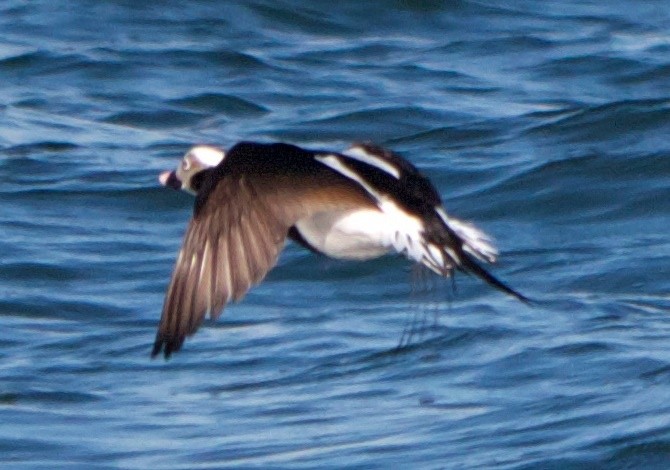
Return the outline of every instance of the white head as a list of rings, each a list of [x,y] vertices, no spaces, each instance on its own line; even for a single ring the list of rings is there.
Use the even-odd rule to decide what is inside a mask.
[[[202,171],[207,169],[216,167],[225,158],[225,152],[221,149],[216,147],[204,145],[198,145],[190,149],[184,156],[176,170],[162,172],[159,176],[159,180],[162,185],[178,190],[180,189],[195,195],[197,192],[197,187],[193,183],[193,177]]]

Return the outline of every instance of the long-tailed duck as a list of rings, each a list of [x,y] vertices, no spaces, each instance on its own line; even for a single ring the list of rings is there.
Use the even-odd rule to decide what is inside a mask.
[[[166,358],[180,349],[186,337],[194,334],[207,314],[215,320],[229,301],[239,301],[250,287],[260,282],[275,264],[287,237],[311,250],[334,258],[361,260],[370,259],[392,252],[400,253],[442,276],[450,277],[455,269],[475,274],[494,287],[523,301],[527,299],[482,268],[477,261],[494,263],[498,253],[488,237],[472,225],[448,215],[435,188],[412,164],[390,151],[367,144],[357,144],[342,153],[309,150],[283,143],[265,144],[241,142],[227,152],[212,146],[197,146],[188,151],[176,170],[163,172],[158,179],[163,185],[193,193],[196,197],[193,217],[189,223],[168,288],[152,353],[152,358],[162,352]]]

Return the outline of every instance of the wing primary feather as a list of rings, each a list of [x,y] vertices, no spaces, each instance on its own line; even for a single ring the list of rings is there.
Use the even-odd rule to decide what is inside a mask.
[[[239,228],[240,222],[236,227],[232,229],[230,237],[231,240],[230,251],[232,261],[230,265],[232,290],[232,297],[234,301],[238,302],[243,296],[246,290],[245,285],[249,286],[248,278],[249,278],[247,261],[244,249],[244,243]]]
[[[223,305],[231,300],[232,297],[233,287],[232,277],[233,275],[231,267],[234,259],[234,255],[231,251],[232,242],[230,238],[230,231],[227,227],[225,235],[220,238],[220,252],[222,259],[219,265],[220,271],[220,276],[219,283],[223,288],[221,297],[221,301]]]
[[[213,319],[218,316],[217,308],[218,304],[217,300],[217,292],[219,265],[223,261],[219,259],[218,237],[214,237],[211,241],[212,247],[210,270],[210,275],[209,294],[210,298],[209,303],[210,304],[209,313],[210,318]]]
[[[188,265],[185,266],[182,258],[182,262],[177,266],[173,275],[173,282],[167,296],[165,308],[165,323],[162,328],[163,338],[165,345],[165,358],[169,357],[173,351],[178,350],[180,345],[179,334],[179,311],[184,293],[185,286],[184,271],[188,272]]]
[[[204,316],[208,315],[212,308],[212,290],[211,286],[213,253],[211,247],[211,242],[209,238],[206,238],[204,242],[204,247],[202,257],[202,262],[200,272],[198,285],[199,287],[199,295],[204,301],[205,311]]]
[[[261,218],[255,215],[246,219],[246,224],[245,251],[248,255],[248,264],[250,268],[250,283],[253,285],[261,281],[265,274],[264,267],[268,265],[269,258],[267,254],[267,248],[268,242],[266,234],[266,229]]]
[[[188,313],[185,317],[185,322],[183,327],[185,335],[189,335],[193,333],[199,324],[200,318],[205,313],[204,302],[205,297],[201,295],[201,287],[199,283],[203,264],[203,253],[199,250],[193,255],[193,262],[189,278],[189,294],[190,296],[188,308]]]

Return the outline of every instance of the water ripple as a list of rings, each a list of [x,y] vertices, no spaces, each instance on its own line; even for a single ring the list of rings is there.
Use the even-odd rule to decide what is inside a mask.
[[[21,468],[339,467],[392,468],[400,461],[413,468],[664,468],[668,458],[670,342],[668,280],[669,147],[668,13],[655,2],[588,2],[374,1],[351,3],[281,1],[219,2],[87,2],[77,9],[60,3],[5,1],[0,7],[2,96],[0,100],[1,299],[0,307],[0,464]],[[453,284],[413,273],[404,259],[393,257],[355,264],[323,259],[289,244],[274,270],[239,303],[228,306],[218,322],[208,322],[171,361],[148,359],[165,291],[193,205],[192,197],[159,187],[156,174],[175,165],[192,143],[203,142],[228,147],[240,140],[281,140],[322,148],[343,149],[353,140],[374,141],[400,151],[434,182],[452,215],[472,221],[495,238],[502,256],[491,272],[536,300],[530,308],[458,272]]]

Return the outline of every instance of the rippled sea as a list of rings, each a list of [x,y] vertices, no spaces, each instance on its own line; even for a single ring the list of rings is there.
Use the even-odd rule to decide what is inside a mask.
[[[100,468],[117,469],[270,468],[587,469],[670,469],[670,11],[665,1],[581,2],[489,1],[176,1],[136,2],[129,0],[34,1],[4,0],[0,12],[0,466],[13,469]],[[208,323],[169,361],[149,358],[164,293],[194,200],[158,186],[157,173],[173,167],[192,143],[209,143],[228,147],[243,139],[341,150],[354,140],[373,141],[402,153],[434,181],[451,213],[476,223],[495,238],[503,256],[492,272],[536,301],[529,307],[490,288],[475,278],[459,275],[455,283],[417,276],[406,261],[392,256],[363,264],[324,260],[290,244],[267,279],[213,323]],[[417,332],[406,347],[397,347],[407,329]]]

